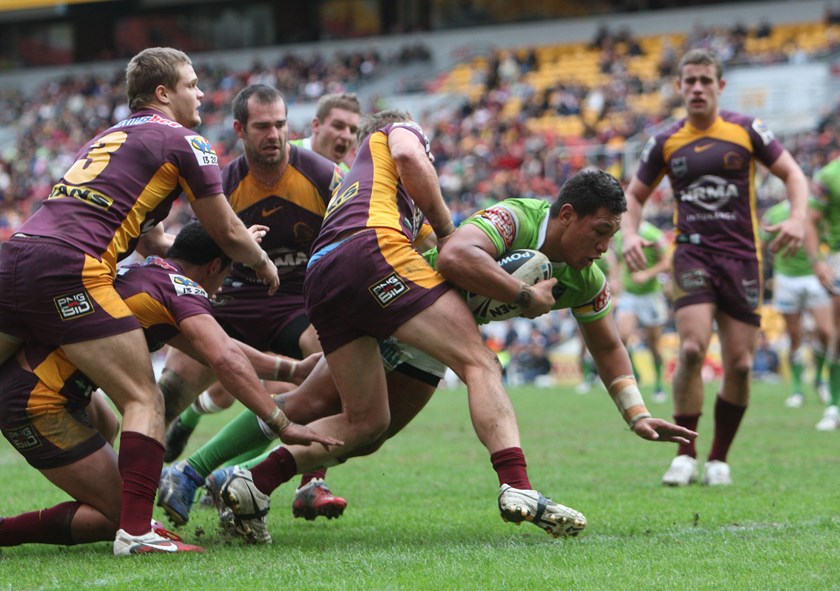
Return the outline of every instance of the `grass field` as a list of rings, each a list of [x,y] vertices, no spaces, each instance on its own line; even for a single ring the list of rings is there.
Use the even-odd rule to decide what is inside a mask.
[[[819,433],[813,429],[822,411],[813,395],[803,409],[784,408],[785,387],[756,383],[752,403],[730,456],[735,485],[725,488],[664,488],[658,482],[675,451],[672,445],[642,441],[627,430],[605,392],[597,388],[587,395],[576,395],[571,388],[518,388],[510,391],[519,417],[532,483],[544,493],[585,513],[590,525],[578,538],[555,540],[528,523],[518,527],[500,521],[496,507],[497,478],[470,425],[463,390],[440,391],[418,419],[377,454],[329,471],[328,479],[334,491],[350,500],[342,519],[308,522],[292,519],[290,505],[294,485],[287,485],[275,492],[269,522],[275,544],[256,548],[228,542],[217,534],[214,511],[195,508],[191,522],[180,531],[188,541],[204,544],[207,554],[114,559],[110,543],[71,547],[23,546],[0,551],[0,590],[28,591],[37,589],[206,590],[316,589],[335,590],[568,589],[805,590],[840,589],[840,433]],[[66,499],[1,440],[0,516],[53,505]],[[711,438],[711,389],[700,429],[699,457],[705,457]],[[238,409],[204,420],[192,449]],[[651,407],[656,416],[670,416],[670,404]]]

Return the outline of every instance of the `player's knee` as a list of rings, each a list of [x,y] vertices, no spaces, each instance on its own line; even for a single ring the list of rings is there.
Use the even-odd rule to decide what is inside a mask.
[[[751,355],[746,353],[739,356],[729,365],[728,369],[736,379],[743,380],[748,380],[752,370],[753,360]]]
[[[471,376],[477,375],[488,377],[497,377],[501,380],[502,370],[501,363],[495,353],[486,346],[482,346],[472,351],[465,351],[465,355],[458,367],[453,366],[452,369],[464,383],[470,383]]]
[[[351,420],[351,425],[355,426],[355,443],[354,448],[366,446],[371,444],[381,437],[386,431],[390,423],[390,414],[386,408],[367,413],[358,420]]]
[[[188,383],[177,373],[165,367],[158,380],[158,385],[163,395],[163,400],[165,407],[165,419],[167,424],[176,418],[185,409],[186,409],[195,397]]]
[[[701,366],[705,362],[706,352],[705,348],[701,346],[698,342],[691,340],[685,340],[680,346],[680,356],[684,363],[689,366]]]

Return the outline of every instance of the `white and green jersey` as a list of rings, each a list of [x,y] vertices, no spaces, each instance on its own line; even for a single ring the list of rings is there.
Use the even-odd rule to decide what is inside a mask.
[[[638,233],[641,238],[653,245],[642,247],[646,262],[645,268],[648,269],[658,263],[668,254],[663,245],[664,232],[648,221],[643,221],[639,228]],[[632,273],[625,263],[622,272],[622,286],[623,292],[638,295],[644,295],[663,291],[663,287],[658,278],[654,277],[642,284],[637,284],[632,281]],[[621,252],[621,233],[617,232],[613,238],[615,252]]]
[[[814,177],[816,193],[808,205],[820,213],[826,225],[827,239],[831,252],[840,252],[840,158],[837,158],[818,171]]]
[[[496,260],[500,259],[508,250],[529,249],[538,250],[544,244],[550,204],[541,199],[515,198],[505,200],[474,214],[461,224],[474,224],[488,236],[496,248]],[[609,287],[604,272],[594,264],[578,272],[563,262],[553,262],[553,276],[559,281],[554,289],[555,304],[554,309],[569,309],[579,322],[585,323],[601,319],[611,311],[611,301]],[[437,250],[433,249],[424,255],[436,269]]]
[[[813,270],[805,252],[805,248],[800,248],[795,254],[789,255],[778,253],[773,257],[773,267],[774,273],[794,277],[813,275]],[[770,226],[778,224],[788,219],[790,215],[790,201],[784,200],[769,208],[762,217],[762,224],[761,237],[764,242],[772,241],[777,234],[764,231],[764,226]],[[808,206],[814,206],[814,199]]]

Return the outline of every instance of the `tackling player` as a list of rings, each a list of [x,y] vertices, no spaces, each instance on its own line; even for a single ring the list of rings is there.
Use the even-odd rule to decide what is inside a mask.
[[[120,473],[112,443],[117,430],[110,426],[101,433],[97,426],[108,423],[110,409],[90,400],[97,385],[71,364],[63,350],[28,344],[0,369],[0,430],[29,463],[75,499],[50,508],[0,519],[0,546],[34,543],[70,545],[116,538],[114,550],[117,555],[180,550],[201,551],[199,547],[179,543],[179,539],[161,539],[140,544],[118,527],[120,510]],[[242,402],[260,416],[267,428],[289,442],[313,441],[329,445],[337,441],[317,434],[308,428],[290,422],[259,383],[258,374],[269,379],[279,373],[294,375],[300,382],[316,358],[302,363],[262,353],[230,339],[212,318],[207,292],[217,290],[229,270],[230,261],[197,222],[190,222],[177,235],[166,259],[151,256],[144,263],[121,267],[114,285],[142,326],[149,349],[153,351],[168,343],[212,367]]]

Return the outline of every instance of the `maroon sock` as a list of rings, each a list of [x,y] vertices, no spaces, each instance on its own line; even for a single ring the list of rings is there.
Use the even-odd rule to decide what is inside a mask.
[[[327,468],[321,468],[321,469],[305,473],[301,477],[299,488],[302,488],[312,480],[315,479],[324,479],[327,472]]]
[[[250,470],[252,475],[253,481],[256,488],[265,494],[269,495],[277,488],[284,483],[290,480],[297,472],[296,461],[289,451],[284,447],[280,447],[269,454],[267,458]]]
[[[527,473],[525,456],[520,447],[511,447],[494,452],[491,456],[491,462],[494,469],[497,473],[500,485],[507,484],[515,488],[528,490],[532,489]]]
[[[707,460],[717,460],[725,462],[730,448],[746,410],[746,406],[739,406],[724,400],[718,395],[715,402],[714,413],[715,424],[714,433],[711,450]]]
[[[118,461],[118,466],[122,481],[120,527],[130,535],[143,535],[150,531],[154,500],[163,464],[164,446],[154,439],[137,432],[125,431],[121,434]]]
[[[697,431],[697,427],[701,414],[702,413],[687,415],[673,415],[675,424],[684,427],[693,431]],[[696,441],[692,440],[686,444],[678,443],[677,455],[687,455],[693,458],[697,457],[695,442]]]
[[[26,543],[37,543],[59,545],[73,545],[72,530],[72,520],[82,503],[75,501],[62,503],[50,508],[21,514],[13,517],[0,518],[0,546],[13,546]]]

